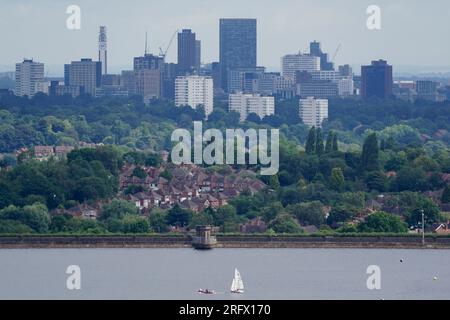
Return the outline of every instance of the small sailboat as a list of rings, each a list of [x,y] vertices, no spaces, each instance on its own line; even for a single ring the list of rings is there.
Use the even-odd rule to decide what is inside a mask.
[[[244,286],[240,273],[236,268],[235,271],[235,272],[231,287],[231,292],[234,293],[239,294],[243,294],[244,292]]]

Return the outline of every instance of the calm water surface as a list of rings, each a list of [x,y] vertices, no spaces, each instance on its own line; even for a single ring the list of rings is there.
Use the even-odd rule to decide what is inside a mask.
[[[10,250],[0,250],[0,299],[450,299],[450,250],[318,249],[217,249],[203,252],[190,249],[16,249]],[[78,265],[81,269],[81,290],[70,291],[66,287],[66,268],[70,265]],[[369,265],[378,265],[381,269],[381,290],[368,290],[366,285],[367,277],[366,270]],[[240,270],[246,289],[245,294],[240,296],[230,294],[229,290],[235,267]],[[220,292],[214,296],[203,296],[196,293],[198,288],[208,288]]]

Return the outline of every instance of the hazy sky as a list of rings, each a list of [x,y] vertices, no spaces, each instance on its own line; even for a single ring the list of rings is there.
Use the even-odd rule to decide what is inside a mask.
[[[280,69],[280,57],[284,54],[307,50],[309,42],[316,39],[322,42],[322,48],[332,56],[338,45],[343,44],[335,63],[365,64],[373,59],[384,58],[394,65],[435,66],[450,66],[450,1],[446,0],[224,0],[74,0],[0,0],[0,66],[12,70],[14,64],[26,56],[45,63],[50,74],[61,73],[63,63],[83,57],[97,58],[98,25],[106,25],[108,29],[109,62],[110,70],[116,71],[120,68],[131,67],[133,57],[143,54],[146,28],[148,30],[150,51],[157,54],[159,46],[166,47],[175,29],[192,28],[202,42],[202,62],[217,61],[219,53],[219,18],[235,17],[258,18],[258,64],[274,69]],[[372,4],[380,5],[382,16],[382,31],[371,31],[366,28],[366,8]],[[66,7],[72,4],[81,6],[81,31],[67,30],[66,25]],[[176,62],[177,45],[175,40],[168,54],[168,61]]]

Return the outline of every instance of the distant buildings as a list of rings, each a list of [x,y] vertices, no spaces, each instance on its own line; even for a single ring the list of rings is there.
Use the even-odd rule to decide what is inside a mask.
[[[282,75],[286,78],[291,80],[295,80],[296,72],[299,71],[308,71],[306,72],[319,71],[320,69],[320,58],[318,57],[307,54],[302,54],[292,54],[286,55],[282,57]]]
[[[164,66],[164,58],[162,57],[147,53],[145,53],[144,56],[135,57],[133,61],[133,69],[136,70],[146,69],[151,70],[162,70]]]
[[[200,69],[201,65],[201,51],[202,53],[201,46],[201,42],[200,40],[196,40],[196,50],[195,61],[195,65],[197,69]]]
[[[84,94],[89,94],[95,97],[111,96],[116,97],[126,97],[132,95],[142,96],[145,103],[155,99],[164,99],[194,106],[200,105],[188,96],[204,95],[199,90],[186,93],[180,91],[185,82],[205,83],[201,79],[206,79],[207,88],[212,81],[214,94],[218,99],[227,100],[227,94],[244,94],[258,96],[272,96],[278,99],[293,99],[294,97],[323,99],[344,98],[354,95],[359,95],[363,98],[377,97],[383,100],[393,96],[403,100],[413,102],[418,99],[436,102],[450,99],[450,85],[428,79],[409,81],[403,80],[393,81],[393,67],[383,60],[378,60],[361,67],[361,75],[354,75],[350,65],[342,65],[336,70],[327,53],[323,53],[320,42],[314,41],[309,44],[309,53],[288,54],[281,57],[281,72],[267,72],[265,67],[257,65],[257,19],[220,19],[220,61],[201,65],[201,43],[191,29],[184,29],[180,32],[176,32],[170,40],[170,45],[178,34],[178,63],[169,63],[165,61],[167,50],[155,55],[147,52],[147,45],[143,56],[134,57],[132,70],[125,70],[120,74],[108,74],[107,47],[107,30],[105,26],[100,26],[98,41],[98,62],[87,58],[64,65],[64,82],[44,80],[44,64],[28,60],[16,64],[15,81],[15,95],[32,97],[38,92],[47,93],[51,95],[68,95],[75,97]],[[207,98],[206,112],[212,112],[212,103]],[[200,78],[185,78],[193,74]],[[12,88],[14,84],[11,80],[7,88]]]
[[[321,43],[316,41],[314,41],[310,43],[310,55],[315,56],[320,58],[320,69],[325,71],[330,70],[334,70],[334,68],[333,63],[328,61],[328,54],[323,52],[322,51],[321,47]]]
[[[228,92],[232,93],[244,91],[249,92],[254,92],[250,88],[252,85],[252,81],[259,78],[265,71],[265,67],[256,67],[252,68],[236,68],[232,70],[229,70],[228,75],[227,81],[228,85]]]
[[[377,97],[381,99],[386,99],[392,96],[393,92],[393,70],[391,65],[388,65],[386,61],[382,60],[372,61],[371,65],[363,66],[361,68],[361,96],[364,98]]]
[[[120,85],[123,91],[128,91],[129,95],[141,95],[145,103],[155,99],[159,99],[163,96],[165,69],[164,57],[146,53],[143,56],[135,57],[133,61],[133,70],[123,70],[120,79]]]
[[[435,102],[443,101],[447,98],[439,91],[442,89],[440,83],[432,80],[400,80],[394,81],[393,90],[393,94],[398,98],[406,101],[413,102],[417,100],[417,99]]]
[[[297,85],[297,95],[304,98],[308,97],[325,98],[333,98],[338,97],[339,91],[338,84],[334,82],[325,80],[319,80],[315,81],[311,81],[299,83]]]
[[[178,33],[178,69],[180,74],[183,75],[191,73],[196,70],[200,69],[200,64],[201,56],[200,58],[201,50],[201,45],[200,41],[196,40],[196,34],[189,29],[183,29],[181,33]]]
[[[311,127],[313,126],[317,128],[322,127],[323,121],[328,118],[328,99],[316,99],[312,97],[309,97],[305,99],[300,99],[299,104],[299,115],[303,122],[305,124]]]
[[[102,71],[101,62],[95,61],[86,58],[79,61],[74,61],[64,66],[64,80],[65,86],[75,86],[80,87],[80,90],[95,97],[96,88],[101,87]]]
[[[76,97],[84,93],[84,87],[76,86],[77,85],[67,86],[65,85],[60,83],[60,81],[51,81],[50,84],[49,91],[49,95],[52,96],[60,96],[69,95],[73,97]]]
[[[250,171],[242,170],[237,171],[232,169],[227,173],[210,172],[200,166],[194,165],[184,165],[175,167],[165,164],[159,167],[141,167],[146,173],[146,178],[139,178],[134,176],[135,165],[126,164],[121,170],[119,178],[119,183],[120,197],[125,200],[134,203],[141,213],[146,214],[153,208],[169,209],[176,204],[185,209],[189,209],[195,212],[201,211],[209,207],[216,208],[227,204],[229,200],[244,192],[250,192],[252,195],[268,187]],[[124,190],[133,185],[143,187],[145,191],[127,195],[124,194]],[[162,173],[167,170],[171,173],[172,179],[168,180],[163,177]]]
[[[57,159],[63,159],[67,157],[67,155],[75,149],[75,147],[71,146],[35,146],[32,151],[33,151],[33,158],[39,161],[48,161],[51,157],[55,157]]]
[[[257,65],[257,19],[220,19],[220,54],[221,78],[222,88],[228,93],[228,73],[232,70],[242,68],[255,68]]]
[[[108,73],[107,70],[107,38],[106,27],[104,26],[100,26],[99,36],[98,47],[99,45],[98,61],[100,61],[102,65],[102,74],[104,75]]]
[[[27,96],[30,98],[34,96],[38,92],[42,92],[42,84],[44,81],[44,64],[42,63],[35,62],[31,59],[26,59],[21,63],[16,63],[15,82],[15,95],[20,96]]]
[[[415,83],[415,87],[417,95],[417,98],[420,99],[431,101],[438,101],[439,99],[438,91],[439,83],[431,80],[417,80]]]
[[[338,95],[341,97],[346,98],[353,95],[354,93],[354,82],[352,77],[347,77],[345,78],[340,79],[337,81],[338,87]]]
[[[179,107],[182,106],[189,106],[195,109],[200,106],[204,107],[206,118],[212,113],[213,109],[213,99],[214,95],[213,80],[211,77],[205,76],[192,75],[190,76],[180,76],[176,78],[175,83],[175,105]]]
[[[155,69],[137,69],[139,70],[122,71],[121,80],[121,85],[124,90],[128,91],[130,95],[141,95],[145,103],[151,101],[149,100],[158,99],[161,97],[161,92],[162,86],[161,81],[162,79],[161,74],[161,70]]]
[[[250,113],[254,113],[262,119],[267,116],[274,115],[275,111],[275,101],[274,97],[264,96],[257,94],[251,94],[238,93],[234,94],[229,94],[229,110],[238,112],[240,115],[240,121],[245,121]]]
[[[409,80],[397,80],[399,81],[394,81],[393,86],[393,93],[396,98],[406,101],[410,102],[414,102],[417,98],[417,94],[415,90],[415,81]]]

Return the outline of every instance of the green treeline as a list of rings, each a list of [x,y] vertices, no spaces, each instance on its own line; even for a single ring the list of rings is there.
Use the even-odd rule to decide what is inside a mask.
[[[168,210],[154,209],[148,217],[141,216],[133,204],[117,199],[119,172],[125,163],[152,166],[159,166],[161,161],[153,151],[171,150],[170,134],[178,127],[192,129],[192,121],[204,119],[203,111],[189,108],[176,108],[170,103],[158,100],[146,106],[138,97],[127,99],[96,99],[86,96],[75,98],[38,95],[31,100],[5,95],[0,100],[0,153],[4,154],[0,160],[0,233],[127,233],[168,232],[173,227],[192,227],[198,224],[214,224],[224,232],[238,232],[240,225],[258,217],[264,222],[269,233],[299,233],[306,226],[314,226],[322,232],[386,232],[405,233],[410,228],[420,227],[421,209],[425,214],[427,227],[436,222],[445,222],[448,217],[439,211],[438,203],[450,203],[450,188],[442,177],[450,171],[450,155],[448,145],[450,141],[450,104],[418,102],[414,104],[398,101],[376,101],[342,100],[330,101],[330,120],[321,128],[307,128],[298,117],[298,100],[278,102],[275,115],[261,120],[251,116],[246,123],[239,124],[239,114],[226,111],[226,105],[218,101],[204,128],[280,128],[280,170],[276,176],[260,177],[269,187],[256,195],[246,192],[231,200],[227,206],[195,213],[177,206]],[[78,145],[80,141],[106,144],[95,149],[76,149],[63,160],[36,161],[23,158],[16,159],[10,153],[19,148],[37,145]],[[80,204],[94,205],[99,203],[103,204],[97,220],[82,219],[65,215],[50,216],[49,212],[60,209],[69,209]],[[440,192],[440,198],[432,200],[424,192]],[[132,194],[140,190],[131,188],[125,192]],[[171,172],[167,171],[162,174],[170,180]],[[137,169],[133,174],[142,176],[142,170]]]

